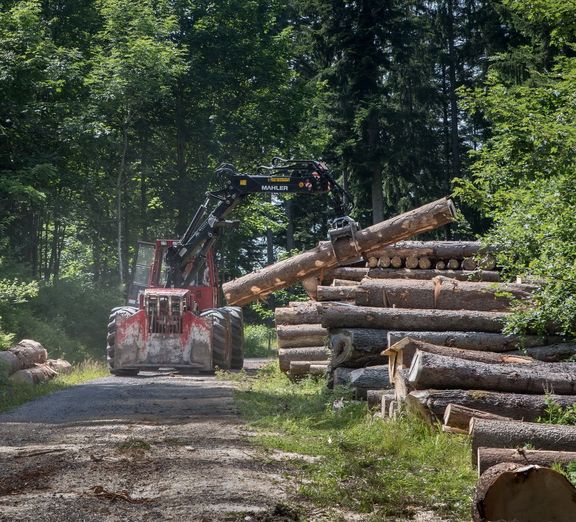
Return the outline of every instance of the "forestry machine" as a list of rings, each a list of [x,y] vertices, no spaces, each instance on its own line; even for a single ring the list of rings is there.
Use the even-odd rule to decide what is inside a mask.
[[[223,369],[241,369],[243,365],[243,321],[241,307],[219,307],[220,292],[213,250],[214,245],[222,229],[239,223],[225,219],[249,194],[266,192],[303,194],[330,193],[336,216],[330,234],[333,242],[355,234],[358,225],[345,215],[349,212],[348,194],[337,182],[323,163],[310,160],[284,160],[276,157],[271,166],[259,167],[256,174],[242,174],[229,164],[222,165],[215,171],[227,180],[225,188],[206,194],[206,200],[196,212],[184,235],[178,240],[158,240],[154,243],[139,242],[133,281],[130,287],[127,306],[114,308],[110,316],[107,339],[107,361],[112,375],[135,375],[141,370],[172,368],[182,371],[212,371],[217,367]]]

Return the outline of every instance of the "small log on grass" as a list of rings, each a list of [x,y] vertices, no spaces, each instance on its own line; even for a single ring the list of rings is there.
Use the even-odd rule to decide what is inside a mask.
[[[459,429],[467,433],[469,432],[469,424],[471,419],[475,417],[477,418],[494,420],[507,421],[511,420],[510,418],[500,415],[471,408],[457,404],[451,403],[446,408],[443,419],[443,425],[452,428]]]
[[[394,391],[385,390],[381,398],[381,414],[383,418],[387,418],[389,414],[390,402],[395,400],[395,395]]]
[[[356,291],[356,287],[352,286],[317,286],[317,301],[347,301],[355,299]]]
[[[432,230],[455,220],[455,209],[451,200],[444,198],[359,231],[355,235],[356,242],[349,240],[342,240],[336,246],[329,241],[321,242],[316,248],[264,268],[224,284],[223,289],[228,304],[244,305],[258,298],[312,276],[322,278],[323,271],[357,258],[359,252],[368,252],[379,246],[384,246],[425,231]],[[336,256],[334,249],[338,251]]]
[[[52,379],[58,375],[58,373],[46,364],[41,364],[34,367],[20,370],[12,374],[9,378],[11,382],[34,385],[46,382]]]
[[[320,346],[324,345],[328,335],[328,330],[324,328],[319,324],[300,324],[296,325],[278,325],[276,328],[278,347],[283,349],[313,346]]]
[[[488,469],[479,479],[475,491],[472,514],[474,522],[503,521],[539,522],[545,521],[570,522],[575,519],[576,509],[576,489],[563,474],[546,467],[509,463],[502,463]]]
[[[378,328],[388,330],[399,330],[418,329],[426,331],[438,331],[449,330],[496,332],[501,331],[507,314],[502,312],[459,311],[443,310],[423,310],[367,307],[359,306],[325,305],[322,308],[322,326],[328,328]]]
[[[316,347],[308,347],[284,349],[279,349],[278,353],[280,369],[285,372],[290,370],[291,366],[291,362],[298,361],[324,361],[328,359],[329,355],[329,351],[323,346]]]
[[[20,370],[33,367],[37,364],[44,364],[47,360],[47,352],[41,344],[36,341],[27,339],[23,339],[16,345],[5,351],[0,351],[0,362],[4,363],[8,369],[9,375]]]
[[[470,422],[469,432],[471,436],[473,465],[477,465],[477,451],[480,447],[503,448],[520,448],[529,445],[532,449],[576,452],[576,426],[510,421],[499,421],[473,418]]]
[[[380,355],[387,342],[386,332],[376,329],[330,329],[329,346],[332,353],[331,363],[333,368],[341,366],[358,367],[370,364],[382,364],[387,362],[387,358]]]
[[[452,403],[518,420],[534,421],[545,414],[549,400],[563,407],[571,406],[576,400],[576,396],[548,395],[503,393],[481,390],[415,390],[410,392],[406,399],[407,408],[427,421],[431,423],[442,421],[447,406]],[[401,373],[407,370],[400,370]]]
[[[557,451],[547,450],[534,450],[519,448],[495,448],[479,447],[477,453],[478,471],[479,475],[483,474],[487,469],[495,465],[505,462],[515,463],[522,465],[526,465],[530,464],[549,467],[555,464],[557,464],[565,468],[573,462],[576,462],[576,452]]]
[[[441,332],[427,331],[421,332],[413,331],[391,331],[387,333],[389,347],[407,337],[417,340],[423,341],[438,345],[447,346],[470,350],[474,350],[498,352],[503,352],[515,350],[521,347],[535,347],[559,342],[560,338],[556,337],[536,336],[528,336],[521,338],[517,336],[493,333],[462,331],[445,331]]]

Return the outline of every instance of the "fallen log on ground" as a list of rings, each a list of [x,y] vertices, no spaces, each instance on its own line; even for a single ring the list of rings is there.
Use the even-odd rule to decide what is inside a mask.
[[[72,373],[73,367],[69,362],[63,359],[48,359],[46,363],[49,367],[58,373],[58,375],[66,375]]]
[[[324,373],[326,369],[328,364],[328,360],[320,361],[304,361],[290,361],[289,372],[291,377],[301,377],[313,374],[312,371],[316,375]]]
[[[278,325],[276,329],[278,348],[294,348],[312,346],[323,346],[328,335],[328,330],[324,328],[319,324],[299,324],[297,325]]]
[[[571,463],[576,461],[576,452],[557,451],[545,450],[534,450],[519,448],[493,448],[479,447],[477,453],[478,471],[479,475],[483,474],[487,469],[493,466],[504,462],[508,462],[523,465],[529,464],[549,467],[556,464],[566,467]]]
[[[504,420],[511,420],[510,418],[501,415],[467,407],[458,404],[450,403],[446,408],[443,419],[443,425],[455,429],[460,430],[462,433],[469,434],[469,423],[472,418],[477,418],[503,421]]]
[[[435,259],[462,258],[475,256],[480,253],[486,253],[494,251],[489,247],[483,247],[480,242],[476,241],[401,241],[392,245],[382,248],[375,249],[369,252],[369,256],[380,257],[386,256],[391,257],[396,255],[402,257],[414,256],[419,257],[426,256]]]
[[[285,372],[289,371],[291,368],[291,362],[298,361],[324,361],[328,359],[329,355],[329,351],[323,346],[319,346],[315,347],[308,347],[284,349],[279,349],[278,356],[280,369]]]
[[[323,305],[321,313],[322,318],[321,323],[324,328],[377,328],[389,330],[405,330],[417,328],[421,330],[430,331],[456,330],[467,331],[471,330],[489,332],[500,332],[507,314],[502,312],[491,312],[436,310],[422,310],[333,305]]]
[[[509,310],[512,299],[521,300],[527,300],[533,290],[532,286],[512,284],[499,284],[480,282],[465,282],[438,276],[431,280],[397,280],[363,279],[354,294],[356,304],[361,306],[390,307],[421,309],[463,310],[492,311],[504,311]]]
[[[498,352],[503,352],[515,350],[521,347],[535,347],[559,342],[561,339],[557,337],[535,336],[527,336],[523,337],[493,333],[462,331],[447,331],[441,332],[427,331],[421,332],[420,331],[389,331],[387,335],[388,339],[388,347],[407,337],[417,340],[423,341],[438,345],[447,346],[470,350],[474,350]]]
[[[345,300],[354,301],[356,294],[356,286],[317,286],[317,292],[316,297],[318,301],[347,301]]]
[[[576,400],[576,396],[566,395],[547,395],[503,393],[481,390],[466,390],[456,389],[454,390],[415,390],[410,392],[406,399],[407,408],[428,422],[432,423],[441,422],[448,404],[453,403],[518,420],[534,421],[545,414],[549,399],[563,407],[571,406]]]
[[[358,397],[365,398],[368,390],[381,389],[390,389],[390,382],[388,378],[388,369],[386,365],[378,365],[354,370],[350,375],[349,382],[349,386],[355,388]]]
[[[359,254],[412,236],[416,234],[435,229],[455,220],[455,207],[449,198],[443,198],[436,201],[359,231],[355,233],[356,243],[350,239],[340,241],[334,245],[329,241],[321,242],[316,248],[266,267],[260,270],[223,284],[223,289],[227,302],[232,305],[245,305],[276,290],[284,288],[311,276],[316,276],[322,279],[322,272],[341,264],[356,259]]]
[[[344,365],[357,367],[364,366],[368,364],[382,364],[387,362],[387,358],[381,355],[382,350],[386,347],[387,341],[386,332],[378,329],[330,329],[329,344],[332,353],[331,364],[333,368]]]
[[[476,487],[473,503],[473,522],[501,521],[542,522],[544,521],[569,522],[574,521],[576,510],[576,489],[563,474],[546,467],[508,463],[502,463],[490,468],[480,477]]]
[[[34,385],[46,382],[52,379],[58,375],[58,373],[45,363],[34,367],[20,370],[12,374],[9,378],[11,382]]]
[[[36,341],[27,339],[23,339],[17,344],[9,349],[4,351],[0,351],[0,363],[3,362],[8,369],[8,373],[11,374],[20,370],[33,367],[36,364],[44,364],[47,360],[47,352],[41,344]]]
[[[281,325],[288,324],[292,325],[299,324],[316,324],[320,323],[320,315],[318,310],[318,306],[316,303],[310,304],[306,303],[299,306],[293,306],[276,308],[275,313],[275,321],[277,325]]]
[[[473,465],[477,465],[477,451],[479,447],[502,448],[516,448],[530,445],[531,449],[562,451],[576,451],[576,426],[509,421],[499,421],[473,418],[470,422],[469,432],[471,437]]]

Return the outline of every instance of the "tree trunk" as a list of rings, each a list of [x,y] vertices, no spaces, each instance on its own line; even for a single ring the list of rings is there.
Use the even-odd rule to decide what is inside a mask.
[[[387,359],[379,354],[386,348],[386,333],[381,330],[359,329],[336,329],[330,331],[329,344],[332,353],[331,364],[333,368],[344,365],[357,367],[371,362],[380,364],[385,363]]]
[[[307,304],[296,307],[290,307],[276,308],[275,313],[275,320],[277,325],[286,325],[309,324],[314,325],[320,323],[321,320],[320,315],[315,304]]]
[[[374,225],[380,222],[384,219],[384,207],[383,186],[382,171],[378,166],[372,169],[372,185],[371,189],[372,203],[372,221]]]
[[[4,362],[8,369],[9,374],[25,369],[30,368],[38,364],[44,364],[47,360],[47,352],[41,344],[33,340],[23,339],[16,345],[5,351],[0,351],[0,362]]]
[[[297,325],[278,325],[276,329],[278,348],[284,349],[291,348],[297,348],[311,346],[323,346],[328,336],[328,330],[323,328],[318,324],[299,324]]]
[[[539,417],[543,416],[547,408],[547,397],[563,407],[570,406],[576,401],[576,396],[543,395],[503,393],[480,390],[415,390],[410,393],[406,399],[407,408],[431,423],[441,421],[449,404],[456,404],[518,420],[534,421]],[[401,373],[407,370],[400,370]]]
[[[407,308],[422,309],[467,310],[490,311],[505,311],[509,309],[512,299],[527,299],[534,287],[523,285],[501,284],[478,282],[464,282],[442,277],[436,277],[431,280],[422,281],[414,280],[386,280],[364,279],[360,284],[355,294],[356,304],[363,306]]]
[[[289,371],[291,366],[290,367],[292,361],[326,361],[329,357],[329,351],[323,346],[318,346],[316,347],[309,347],[285,349],[280,349],[278,353],[280,369],[285,372]]]
[[[500,276],[498,272],[478,270],[480,271],[448,270],[426,270],[418,269],[412,270],[406,269],[376,268],[372,269],[357,267],[341,267],[326,272],[323,279],[324,284],[331,282],[334,279],[344,279],[354,281],[361,281],[366,277],[374,279],[405,279],[428,280],[438,276],[442,276],[461,281],[473,281],[496,282],[500,282]]]
[[[418,389],[469,389],[542,394],[548,391],[552,391],[557,394],[566,395],[576,394],[576,363],[520,364],[492,364],[460,359],[418,351],[415,356],[409,371],[409,382]],[[572,364],[573,370],[569,369],[565,364]]]
[[[545,521],[573,522],[576,511],[576,489],[562,473],[541,466],[509,463],[501,463],[487,470],[480,478],[477,484],[473,502],[473,522],[504,521],[540,522]]]
[[[519,448],[493,448],[479,447],[477,453],[478,471],[479,475],[483,474],[486,470],[500,463],[513,463],[521,465],[536,465],[549,467],[555,464],[559,464],[565,468],[571,463],[576,461],[576,452],[534,450]]]
[[[417,328],[426,331],[460,330],[465,331],[473,330],[487,332],[500,332],[507,314],[500,312],[456,311],[440,310],[422,310],[366,307],[354,306],[323,305],[322,310],[322,326],[328,328],[378,328],[390,330],[404,330]]]
[[[511,420],[510,418],[481,410],[471,408],[457,404],[451,403],[446,408],[443,419],[443,424],[452,428],[458,429],[467,434],[469,433],[469,423],[472,418],[488,419],[493,420],[507,421]]]
[[[128,123],[126,120],[123,125],[122,134],[122,147],[120,159],[120,165],[118,171],[116,183],[116,200],[117,222],[117,243],[118,269],[120,284],[123,289],[126,281],[126,271],[127,261],[124,257],[124,229],[123,225],[124,221],[123,204],[122,196],[124,191],[126,166],[128,146]]]
[[[531,449],[563,451],[576,451],[576,426],[534,423],[530,422],[500,421],[473,418],[470,423],[470,433],[472,441],[472,450],[473,464],[477,465],[477,451],[479,447],[502,448],[516,448],[530,444]]]
[[[560,338],[556,337],[536,336],[531,336],[521,337],[496,333],[474,332],[459,332],[455,331],[435,332],[399,331],[391,331],[387,334],[389,347],[407,337],[417,340],[427,342],[438,345],[447,346],[470,350],[501,352],[511,351],[523,347],[531,347],[544,345],[559,342]]]
[[[223,290],[229,305],[244,305],[271,292],[291,285],[310,276],[321,276],[322,272],[348,260],[352,260],[358,258],[358,251],[363,252],[380,245],[388,244],[424,231],[433,230],[454,220],[455,211],[452,202],[448,199],[444,198],[396,217],[356,232],[357,245],[351,240],[340,241],[336,247],[338,258],[335,254],[333,245],[330,241],[321,242],[316,248],[247,275],[223,285]]]
[[[354,301],[356,294],[356,286],[318,286],[316,292],[316,297],[318,301],[344,301],[349,300]]]
[[[19,370],[14,373],[9,377],[10,381],[23,384],[34,385],[46,382],[57,376],[57,372],[45,364],[43,364],[30,368]]]
[[[423,256],[434,259],[448,259],[452,258],[461,259],[468,257],[474,256],[482,252],[490,251],[485,247],[483,248],[480,242],[476,241],[401,241],[384,248],[378,248],[367,253],[375,257],[390,257],[399,256],[403,258],[410,256],[422,257]]]

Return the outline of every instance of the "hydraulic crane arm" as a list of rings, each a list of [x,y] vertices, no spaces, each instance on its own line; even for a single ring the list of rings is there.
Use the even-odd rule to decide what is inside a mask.
[[[215,172],[228,178],[226,187],[218,191],[208,192],[205,202],[198,209],[186,231],[180,240],[167,250],[166,257],[168,272],[167,287],[186,288],[196,277],[205,260],[206,255],[217,239],[222,228],[236,224],[226,219],[230,214],[249,194],[266,192],[271,193],[288,193],[303,194],[330,193],[336,217],[335,224],[339,230],[353,222],[347,216],[351,209],[351,197],[337,182],[323,163],[311,160],[284,160],[276,157],[270,166],[259,167],[256,174],[241,174],[230,164],[222,164]],[[215,200],[217,204],[209,211]]]

